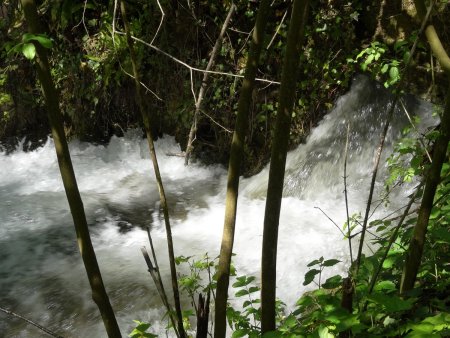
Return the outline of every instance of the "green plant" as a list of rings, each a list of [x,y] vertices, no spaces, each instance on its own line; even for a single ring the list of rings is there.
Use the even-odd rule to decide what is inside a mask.
[[[302,285],[309,285],[312,281],[317,285],[319,289],[323,286],[325,288],[333,288],[337,286],[341,282],[342,278],[339,276],[335,276],[331,278],[327,279],[327,281],[322,285],[321,281],[322,273],[325,267],[331,267],[342,261],[335,259],[329,259],[325,261],[323,257],[320,258],[312,261],[306,266],[310,268],[315,267],[317,268],[310,269],[305,275],[305,279]],[[318,282],[315,282],[315,278],[318,274]]]
[[[357,54],[355,58],[347,58],[347,63],[359,64],[361,70],[365,72],[368,71],[376,78],[382,81],[386,88],[390,87],[400,81],[400,70],[408,63],[410,56],[409,48],[415,38],[415,34],[409,39],[396,41],[392,47],[378,41],[374,41],[367,47],[363,49]]]
[[[133,320],[137,325],[133,330],[128,336],[132,338],[154,338],[158,337],[157,335],[147,332],[147,331],[151,326],[151,324],[142,322],[137,320]]]
[[[43,47],[47,49],[51,49],[53,45],[52,40],[45,34],[34,34],[26,33],[22,35],[21,42],[13,46],[11,44],[7,44],[6,47],[8,54],[13,53],[22,53],[26,58],[30,60],[34,59],[36,52],[36,48],[34,43],[39,43]]]

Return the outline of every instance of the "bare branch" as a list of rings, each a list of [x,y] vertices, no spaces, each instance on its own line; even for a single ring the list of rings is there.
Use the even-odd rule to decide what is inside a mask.
[[[156,96],[154,97],[160,101],[165,101],[161,98],[154,92],[150,89],[141,81],[138,82],[141,84],[142,88],[143,87],[149,92],[153,95]],[[134,79],[136,78],[131,74],[126,71],[122,66],[120,63],[120,67],[123,72],[131,78]]]
[[[206,116],[214,123],[220,127],[224,130],[229,133],[233,133],[234,132],[230,130],[225,127],[213,119],[212,117],[202,110],[199,111]]]
[[[157,37],[159,33],[159,32],[164,20],[165,14],[161,5],[159,1],[160,0],[157,0],[157,3],[160,9],[162,15],[161,18],[159,25],[155,34],[150,44],[153,44],[154,41]]]
[[[400,103],[410,123],[412,127],[419,136],[420,136],[420,134],[417,129],[412,120],[404,104],[403,100],[400,100]],[[431,163],[432,163],[432,159],[428,151],[426,146],[423,141],[422,137],[419,137],[418,139],[422,146],[430,162]]]
[[[115,33],[116,35],[115,25],[117,10],[118,4],[118,0],[114,0],[113,18],[112,19],[112,36],[113,46],[115,46]]]
[[[348,201],[347,180],[347,168],[348,148],[349,142],[350,124],[347,124],[346,145],[345,144],[344,166],[344,192],[346,209],[347,221],[347,230],[348,230],[347,234],[349,246],[350,258],[351,265],[353,265],[353,256],[352,252],[351,233],[350,220],[349,209]]]
[[[268,50],[272,44],[278,34],[282,24],[283,24],[285,19],[287,15],[288,10],[286,10],[282,18],[280,23],[277,28],[276,31],[272,37],[269,43],[266,48],[266,50]]]
[[[7,314],[20,319],[32,325],[51,336],[57,338],[63,338],[63,337],[40,325],[35,322],[20,315],[14,312],[1,307],[0,306],[0,311],[1,311]]]
[[[182,65],[192,71],[203,73],[207,73],[232,77],[239,78],[244,78],[244,76],[230,73],[215,71],[208,71],[193,67],[155,46],[141,39],[134,36],[131,36],[132,39],[145,45],[153,49],[169,58],[173,61],[177,63]],[[255,78],[256,81],[263,82],[276,85],[280,85],[281,83],[277,81],[273,81],[265,79],[259,78]],[[125,33],[117,31],[114,33],[121,35],[125,35]]]
[[[319,207],[314,207],[314,208],[319,210],[334,224],[343,236],[344,238],[346,237],[345,233],[341,230],[337,223],[333,220]]]
[[[89,36],[89,33],[85,23],[85,15],[87,3],[87,0],[85,0],[84,3],[83,11],[82,16],[82,18],[78,24],[73,27],[73,29],[77,28],[82,22],[83,25],[87,35]]]

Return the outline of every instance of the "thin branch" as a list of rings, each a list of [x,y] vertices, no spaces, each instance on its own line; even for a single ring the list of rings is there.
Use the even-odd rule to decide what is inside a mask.
[[[381,153],[383,149],[386,136],[396,105],[399,100],[399,91],[397,91],[394,98],[390,108],[380,140],[375,159],[374,167],[372,173],[372,177],[369,194],[363,225],[356,263],[356,273],[358,273],[360,265],[363,245],[371,204],[379,163],[381,157]],[[422,34],[424,30],[433,6],[430,4],[427,14],[422,22],[420,30],[414,43],[412,47],[404,69],[403,73],[406,73],[411,63],[414,54],[416,50],[420,35]],[[401,88],[405,79],[405,76],[402,76],[400,80],[397,84],[397,88]]]
[[[158,96],[158,95],[149,88],[141,81],[139,81],[140,85],[146,89],[146,91],[150,92],[153,96],[160,101],[164,101],[163,99]],[[123,72],[131,78],[135,80],[135,77],[131,74],[126,71],[122,66],[120,63],[120,67]]]
[[[150,44],[153,44],[154,41],[157,37],[159,33],[159,32],[164,20],[165,14],[159,0],[157,0],[157,3],[160,9],[162,15],[161,18],[159,25],[155,34]]]
[[[214,123],[220,127],[224,130],[229,133],[233,133],[234,132],[230,130],[225,127],[213,119],[212,117],[202,110],[199,111],[206,116]]]
[[[83,25],[87,35],[89,36],[89,33],[85,23],[85,15],[87,3],[87,0],[85,0],[84,3],[83,11],[82,16],[82,18],[78,24],[73,27],[73,29],[77,28],[82,22]]]
[[[238,52],[237,55],[239,55],[245,47],[253,32],[254,27],[253,29],[252,27],[252,29],[248,35],[245,39],[245,40],[242,46]]]
[[[427,156],[430,162],[431,163],[432,163],[432,159],[430,155],[424,142],[423,141],[422,137],[420,137],[420,134],[413,122],[404,104],[403,100],[400,100],[400,103],[411,125],[414,130],[419,137],[418,139],[426,153]]]
[[[63,337],[40,325],[35,322],[20,315],[14,312],[1,307],[0,306],[0,311],[1,311],[7,314],[20,319],[32,325],[51,336],[57,338],[63,338]]]
[[[189,133],[188,140],[186,148],[185,165],[188,165],[191,153],[193,149],[193,143],[196,136],[197,128],[198,117],[202,106],[204,94],[205,94],[209,77],[209,73],[203,73],[203,77],[197,97],[193,88],[192,71],[190,71],[191,75],[191,86],[194,97],[195,110],[193,115],[193,121]],[[217,38],[211,53],[208,63],[206,67],[206,72],[212,69],[215,63],[215,59],[222,45],[222,41],[232,16],[236,8],[235,4],[232,4],[229,10],[220,32]]]
[[[348,150],[349,140],[350,124],[347,124],[347,128],[346,141],[344,159],[344,192],[346,209],[348,236],[347,234],[349,244],[350,260],[351,264],[349,265],[352,266],[353,264],[353,256],[352,252],[351,233],[350,219],[349,210],[348,198],[347,183],[347,166]]]
[[[371,294],[383,265],[383,264],[386,259],[392,245],[397,238],[398,232],[404,221],[408,215],[409,211],[415,200],[417,196],[417,192],[424,183],[425,182],[421,182],[421,184],[417,187],[415,195],[413,194],[408,204],[391,237],[389,241],[383,256],[380,261],[377,268],[372,277],[368,291],[368,294]]]
[[[191,90],[192,96],[193,94],[194,102],[198,101],[197,100],[197,99],[194,87],[193,70],[191,69],[189,69],[190,75]]]
[[[244,76],[230,73],[215,71],[208,71],[191,66],[157,47],[137,37],[131,36],[132,39],[145,45],[153,49],[169,58],[173,61],[177,63],[182,65],[192,71],[203,73],[207,73],[232,77],[239,78],[244,78]],[[281,83],[277,81],[273,81],[259,78],[255,78],[256,81],[263,82],[271,84],[280,85]],[[123,32],[116,31],[116,34],[125,35],[125,33]]]
[[[115,46],[115,33],[116,35],[115,25],[117,10],[118,4],[118,0],[114,0],[113,18],[112,19],[112,36],[113,46]]]
[[[269,43],[266,48],[266,50],[269,50],[270,47],[273,42],[278,34],[281,27],[284,22],[285,19],[287,15],[288,10],[286,10],[282,18],[280,23],[277,28],[276,31],[272,37]]]
[[[159,274],[159,270],[155,267],[153,265],[147,251],[145,247],[141,247],[141,251],[147,264],[148,270],[153,280],[156,287],[161,300],[166,309],[168,315],[172,325],[177,337],[179,337],[178,329],[176,324],[176,320],[174,317],[174,313],[170,306]]]
[[[333,220],[319,207],[314,207],[314,208],[319,210],[333,223],[343,236],[345,239],[346,235],[340,228],[337,223]]]

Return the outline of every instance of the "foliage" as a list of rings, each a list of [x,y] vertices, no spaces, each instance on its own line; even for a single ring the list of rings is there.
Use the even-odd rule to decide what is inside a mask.
[[[323,269],[339,264],[339,260],[321,257],[309,262],[303,285],[316,284],[317,289],[304,293],[298,300],[294,309],[289,313],[282,302],[278,300],[277,313],[277,330],[266,334],[264,337],[336,337],[340,335],[372,337],[440,337],[450,335],[450,314],[448,310],[450,281],[450,234],[449,230],[450,214],[450,165],[448,161],[443,167],[441,175],[442,179],[437,191],[428,229],[426,246],[415,288],[409,293],[403,296],[399,296],[399,286],[403,268],[404,256],[408,247],[411,235],[411,225],[416,223],[416,213],[411,214],[404,225],[397,230],[396,218],[371,221],[371,227],[375,231],[372,242],[375,248],[372,256],[363,256],[358,274],[351,277],[354,290],[352,312],[342,307],[343,276],[335,275],[322,282]],[[426,174],[427,166],[424,145],[429,148],[438,131],[434,129],[425,134],[424,139],[419,142],[415,127],[405,128],[404,138],[399,141],[392,156],[387,160],[391,171],[386,183],[388,188],[392,189],[395,182],[418,181],[417,175],[422,176]],[[242,299],[241,305],[237,307],[229,305],[227,312],[228,323],[233,332],[231,337],[259,337],[261,312],[259,294],[260,289],[254,276],[238,276],[232,285],[235,300]],[[181,278],[185,283],[188,294],[198,290],[207,290],[208,281],[214,291],[214,278],[207,280],[205,285],[200,282],[199,270],[208,270],[214,266],[210,259],[189,262],[189,258],[181,257],[180,262],[188,263],[191,273]],[[355,230],[360,216],[356,213],[351,220],[351,229]],[[394,242],[390,241],[395,234]],[[421,159],[420,164],[416,159]]]
[[[385,87],[387,88],[392,86],[400,81],[402,71],[410,60],[411,57],[410,50],[414,42],[417,38],[417,33],[415,33],[406,40],[398,40],[391,46],[379,41],[372,41],[369,46],[363,49],[353,58],[348,58],[347,62],[351,64],[359,64],[360,68],[363,72],[369,72],[375,79],[382,81]],[[418,45],[419,49],[424,49],[423,45],[419,43]]]
[[[155,338],[158,336],[157,335],[147,332],[147,331],[151,326],[151,324],[142,322],[140,321],[134,320],[134,321],[137,325],[133,330],[128,336],[132,338]]]

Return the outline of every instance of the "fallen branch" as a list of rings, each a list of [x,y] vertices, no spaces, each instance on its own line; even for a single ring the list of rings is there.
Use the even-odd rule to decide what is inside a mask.
[[[51,336],[57,338],[63,338],[63,337],[40,325],[33,321],[22,316],[21,315],[14,312],[1,307],[0,306],[0,311],[1,311],[7,314],[20,319],[32,325]]]

